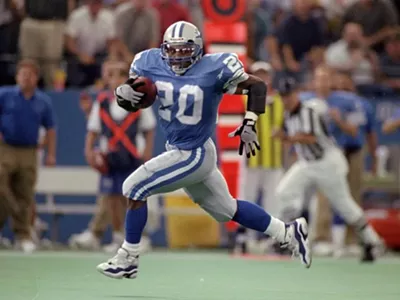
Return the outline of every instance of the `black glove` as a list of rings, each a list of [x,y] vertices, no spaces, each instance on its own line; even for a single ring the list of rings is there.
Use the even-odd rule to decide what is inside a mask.
[[[244,119],[241,125],[234,131],[229,134],[229,137],[241,136],[240,137],[241,140],[239,150],[239,155],[243,155],[243,150],[245,147],[246,154],[248,158],[252,155],[255,156],[256,152],[254,146],[259,150],[260,150],[260,146],[259,144],[255,126],[256,122],[255,120],[249,119]]]
[[[137,77],[130,78],[123,84],[119,86],[115,89],[114,93],[116,97],[118,105],[126,110],[131,112],[135,112],[141,108],[140,103],[142,99],[145,94],[141,92],[136,91],[137,88],[144,85],[144,82],[139,82],[135,83],[135,80],[139,77],[135,76]]]

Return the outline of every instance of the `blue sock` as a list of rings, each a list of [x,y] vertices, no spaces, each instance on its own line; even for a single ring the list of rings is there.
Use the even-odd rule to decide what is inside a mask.
[[[130,209],[127,210],[125,224],[125,239],[127,243],[133,244],[137,244],[140,242],[141,236],[146,224],[148,215],[147,202],[139,208],[134,210]]]
[[[250,202],[239,200],[237,200],[237,210],[232,220],[233,220],[245,227],[261,232],[265,232],[270,224],[271,222],[271,216],[266,212],[259,206]]]
[[[340,215],[335,212],[334,211],[333,224],[334,225],[345,225],[346,223]]]

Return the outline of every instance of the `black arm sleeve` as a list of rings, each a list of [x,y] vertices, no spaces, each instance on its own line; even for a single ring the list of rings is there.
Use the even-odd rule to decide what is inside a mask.
[[[265,83],[261,81],[257,81],[249,87],[247,106],[247,111],[250,111],[258,114],[262,114],[265,113],[266,99],[267,87]]]

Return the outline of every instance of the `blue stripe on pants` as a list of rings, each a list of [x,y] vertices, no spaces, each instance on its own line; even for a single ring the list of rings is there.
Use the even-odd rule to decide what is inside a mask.
[[[141,200],[146,199],[150,192],[163,186],[171,184],[195,172],[202,164],[204,160],[205,154],[205,148],[201,146],[200,151],[200,158],[193,167],[187,170],[179,173],[175,176],[172,177],[166,176],[178,170],[183,169],[195,161],[197,155],[199,151],[199,148],[192,151],[188,159],[166,168],[156,172],[151,176],[138,184],[133,188],[129,195],[129,199],[137,200]],[[145,187],[152,184],[156,180],[163,176],[167,177],[155,185],[149,187]],[[145,189],[139,193],[139,192],[143,187]]]

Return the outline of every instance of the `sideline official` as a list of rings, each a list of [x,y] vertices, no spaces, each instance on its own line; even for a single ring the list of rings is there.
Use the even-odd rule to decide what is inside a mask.
[[[56,160],[56,138],[54,113],[51,103],[51,99],[37,88],[39,76],[39,68],[36,63],[30,60],[22,60],[17,66],[17,73],[16,78],[17,86],[0,88],[0,129],[1,133],[0,146],[0,228],[2,228],[9,216],[13,216],[13,230],[15,234],[17,244],[24,252],[32,252],[36,248],[30,233],[30,220],[32,208],[35,204],[34,198],[37,173],[37,168],[39,140],[39,130],[42,125],[46,130],[47,152],[46,165],[54,165]]]

